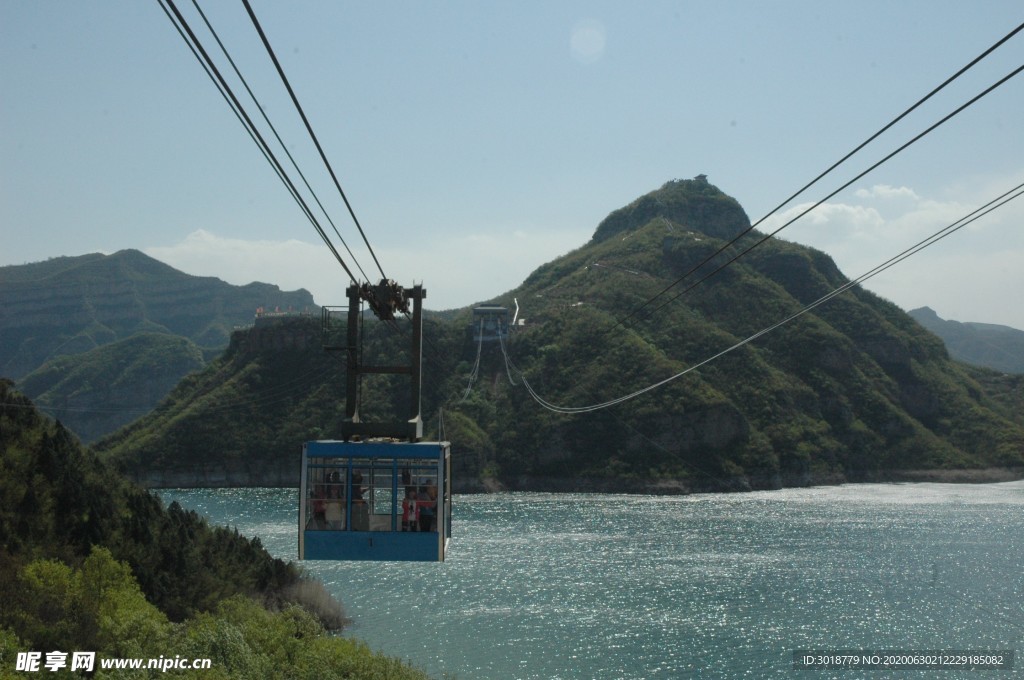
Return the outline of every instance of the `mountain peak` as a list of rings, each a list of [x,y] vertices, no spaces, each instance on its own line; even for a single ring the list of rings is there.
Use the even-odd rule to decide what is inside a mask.
[[[942,322],[944,320],[939,317],[936,311],[927,306],[908,311],[908,314],[920,322],[924,319]]]
[[[662,218],[691,230],[719,239],[729,239],[750,226],[749,218],[737,201],[708,182],[706,175],[700,174],[689,180],[671,180],[658,189],[638,198],[628,205],[611,213],[597,227],[591,242],[601,242],[617,234],[637,229],[657,218]]]

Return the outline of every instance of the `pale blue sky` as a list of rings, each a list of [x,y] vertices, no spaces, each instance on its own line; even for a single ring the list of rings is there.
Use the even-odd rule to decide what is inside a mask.
[[[586,242],[604,215],[671,179],[705,174],[756,219],[1024,20],[1020,1],[950,2],[274,2],[251,0],[388,275],[402,282],[425,281],[431,309],[482,301],[514,287],[535,267]],[[0,2],[0,265],[136,247],[185,271],[245,283],[254,279],[312,291],[319,304],[339,303],[347,280],[187,50],[156,2]],[[1024,179],[1024,78],[1022,74],[783,234],[826,250],[853,277]],[[1014,299],[1024,287],[1024,206],[1012,206],[918,256],[867,285],[905,308],[929,304],[945,317],[1024,326],[1024,308]],[[201,3],[353,248],[359,241],[239,1]],[[799,201],[814,201],[1024,62],[1023,33]],[[178,0],[196,30],[202,25],[190,3]],[[373,262],[356,249],[367,273]]]

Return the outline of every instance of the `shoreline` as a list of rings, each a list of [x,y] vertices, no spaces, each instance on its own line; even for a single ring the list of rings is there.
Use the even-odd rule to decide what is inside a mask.
[[[1024,466],[963,469],[938,469],[865,471],[856,475],[837,473],[752,477],[746,475],[724,479],[710,478],[701,483],[692,479],[667,478],[659,479],[536,476],[523,476],[512,479],[484,478],[453,482],[453,494],[481,494],[511,492],[634,494],[659,495],[687,495],[701,493],[731,493],[852,484],[899,483],[985,484],[1024,480]],[[299,488],[279,475],[273,475],[270,479],[256,475],[202,475],[179,472],[163,474],[151,472],[142,479],[130,476],[137,483],[148,489],[207,488]]]
[[[990,467],[971,469],[941,469],[868,471],[855,475],[838,473],[755,477],[745,475],[723,479],[708,479],[702,483],[691,479],[667,479],[649,480],[630,478],[609,479],[605,478],[521,477],[514,480],[487,479],[456,486],[455,493],[493,493],[515,491],[569,493],[612,493],[662,495],[687,495],[699,493],[734,493],[820,486],[836,486],[848,484],[913,483],[985,484],[1024,480],[1024,467]]]

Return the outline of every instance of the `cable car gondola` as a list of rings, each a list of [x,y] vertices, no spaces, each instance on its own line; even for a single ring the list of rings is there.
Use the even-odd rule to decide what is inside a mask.
[[[354,560],[443,561],[451,531],[451,485],[450,444],[446,442],[380,442],[310,441],[303,447],[299,545],[299,559]]]
[[[330,308],[323,308],[324,349],[344,350],[347,354],[346,420],[342,425],[342,439],[305,442],[302,451],[299,500],[298,559],[422,561],[443,561],[451,534],[451,476],[450,443],[446,441],[423,442],[420,405],[422,329],[422,301],[427,292],[420,285],[407,290],[387,279],[376,285],[351,285],[348,290],[347,328],[345,344],[330,344],[332,320]],[[409,365],[373,366],[362,364],[361,339],[362,305],[365,300],[379,319],[393,322],[397,313],[408,315],[411,300],[412,342]],[[360,419],[361,375],[385,373],[410,375],[410,419],[387,423],[366,423]]]

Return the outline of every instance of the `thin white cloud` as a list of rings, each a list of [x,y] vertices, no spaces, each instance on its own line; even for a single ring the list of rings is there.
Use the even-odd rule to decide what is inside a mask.
[[[868,238],[885,226],[885,220],[877,209],[869,206],[838,203],[825,203],[811,210],[813,203],[805,203],[793,207],[766,220],[761,226],[761,231],[772,232],[785,224],[792,222],[779,234],[782,238],[826,249],[833,245],[843,243],[852,238]]]
[[[898,199],[905,199],[920,200],[918,194],[908,187],[893,187],[889,185],[875,185],[868,189],[861,188],[855,191],[855,196],[862,199],[877,198],[885,200]]]
[[[227,238],[199,228],[179,243],[168,246],[144,248],[145,253],[186,273],[203,276],[214,276],[236,285],[243,285],[256,281],[274,284],[285,290],[308,289],[317,297],[319,282],[328,278],[329,274],[341,269],[325,248],[293,239],[285,241],[249,240]]]
[[[537,267],[585,243],[591,233],[570,230],[518,229],[511,228],[487,233],[471,233],[433,241],[425,248],[394,249],[389,247],[380,252],[382,260],[388,262],[388,271],[402,272],[402,276],[424,282],[428,292],[426,307],[433,309],[449,309],[487,300],[518,286]]]
[[[937,244],[922,251],[864,285],[906,309],[927,305],[942,312],[949,319],[1000,323],[1024,329],[1024,307],[1006,302],[1009,291],[1024,290],[1024,237],[1018,227],[1024,220],[1024,198],[972,223]],[[1007,189],[1006,177],[999,182],[974,185],[972,192],[957,191],[939,199],[922,195],[910,188],[879,185],[853,192],[852,200],[824,204],[782,231],[779,237],[818,248],[830,254],[844,273],[853,279],[938,231],[956,222]],[[803,204],[766,220],[760,229],[771,232],[804,211],[813,204]]]
[[[473,233],[432,241],[425,247],[389,247],[375,249],[386,273],[403,284],[424,283],[428,294],[426,306],[431,309],[450,309],[489,299],[519,285],[534,269],[557,256],[582,245],[590,233],[534,229],[508,229],[496,234]],[[295,240],[281,241],[250,241],[223,237],[200,228],[172,246],[145,248],[147,254],[189,274],[216,277],[237,285],[258,281],[275,284],[286,290],[305,288],[312,293],[318,305],[342,304],[348,282],[345,272],[324,246]],[[359,256],[364,266],[372,260]],[[375,270],[366,269],[372,277]]]
[[[1020,199],[871,280],[866,286],[906,309],[927,305],[951,319],[1001,323],[1024,329],[1024,307],[1012,301],[1014,293],[1024,287],[1024,199]],[[405,284],[423,282],[428,290],[427,308],[448,309],[488,300],[517,286],[537,267],[587,242],[590,230],[564,230],[518,225],[488,225],[488,230],[432,239],[422,246],[388,242],[376,251],[388,275]],[[845,201],[824,204],[780,233],[781,237],[825,250],[848,276],[857,277],[1008,189],[1004,177],[1002,182],[981,182],[938,198],[925,195],[907,187],[865,190]],[[198,275],[216,276],[237,285],[261,280],[289,290],[304,288],[311,291],[318,305],[342,304],[348,278],[323,245],[298,241],[251,241],[227,238],[199,229],[175,245],[145,249],[147,253],[183,271]],[[761,231],[771,231],[812,205],[793,207],[761,225]],[[364,264],[373,262],[357,252]]]

